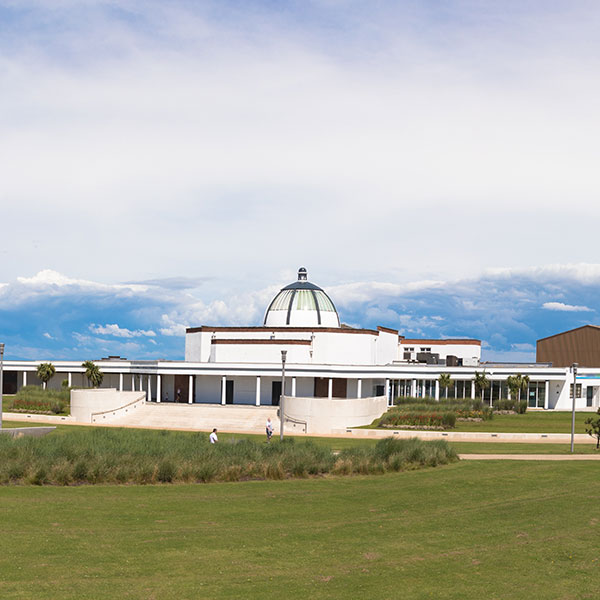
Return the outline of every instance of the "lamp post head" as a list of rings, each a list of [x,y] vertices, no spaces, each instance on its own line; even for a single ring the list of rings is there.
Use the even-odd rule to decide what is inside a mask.
[[[573,363],[572,365],[573,373],[576,374],[578,369],[578,363]]]
[[[287,350],[281,350],[282,363],[284,363],[285,365],[287,353]]]
[[[0,355],[3,355],[4,351],[5,345],[4,343],[0,343]]]

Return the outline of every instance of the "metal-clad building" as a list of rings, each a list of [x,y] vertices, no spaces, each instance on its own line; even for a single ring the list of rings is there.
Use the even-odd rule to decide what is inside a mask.
[[[600,326],[586,325],[581,327],[544,338],[537,341],[536,362],[551,363],[555,367],[567,367],[577,362],[581,367],[600,367]]]

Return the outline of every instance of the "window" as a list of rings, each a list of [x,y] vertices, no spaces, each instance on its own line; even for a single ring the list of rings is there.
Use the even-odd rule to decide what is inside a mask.
[[[409,352],[414,352],[414,347],[409,347],[405,348],[406,351]]]
[[[576,398],[581,398],[582,396],[582,384],[577,384],[576,391]],[[569,396],[572,400],[573,396],[573,384],[570,384],[570,394]]]
[[[421,347],[420,350],[422,352],[431,352],[431,347]]]
[[[594,388],[590,386],[586,388],[586,401],[587,399],[586,406],[588,407],[592,407],[593,405]]]

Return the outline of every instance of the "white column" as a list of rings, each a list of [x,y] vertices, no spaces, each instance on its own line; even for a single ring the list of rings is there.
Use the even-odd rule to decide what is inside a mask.
[[[438,402],[440,399],[440,390],[439,381],[437,378],[435,381],[435,398]]]
[[[123,373],[120,373],[119,376],[119,391],[123,391]]]
[[[27,371],[23,371],[23,386],[26,386],[27,384]]]
[[[134,391],[135,391],[135,375],[132,374],[131,377],[131,390]]]
[[[292,380],[292,384],[291,395],[292,397],[296,397],[296,377],[293,377]]]
[[[331,378],[329,378],[328,383],[328,398],[330,399],[332,398],[333,388],[333,379]]]
[[[390,403],[390,380],[386,378],[385,381],[385,392],[387,404],[389,407]]]
[[[147,390],[146,401],[149,402],[152,400],[151,389],[151,375],[147,375]],[[122,386],[122,380],[121,378],[120,383]]]
[[[161,402],[161,376],[157,374],[157,402]]]
[[[549,380],[545,380],[545,394],[544,405],[544,409],[547,410],[549,405],[549,397],[550,389]]]
[[[357,382],[357,396],[358,398],[362,398],[362,379],[358,379]]]
[[[255,402],[256,406],[260,406],[261,402],[260,400],[261,394],[261,377],[257,375],[256,380],[256,387]]]
[[[189,375],[188,392],[188,404],[192,404],[194,400],[193,395],[194,389],[194,385],[193,387],[194,382],[193,375]]]
[[[226,404],[226,376],[222,376],[221,395],[221,404],[224,405]]]
[[[72,387],[72,374],[70,371],[68,374],[68,387]]]
[[[416,397],[417,395],[417,383],[416,379],[412,379],[411,391],[411,395],[412,397]]]
[[[475,399],[475,385],[474,381],[471,381],[471,399]]]

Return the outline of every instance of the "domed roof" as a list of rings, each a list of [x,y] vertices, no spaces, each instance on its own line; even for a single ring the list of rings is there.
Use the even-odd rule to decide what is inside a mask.
[[[319,287],[308,281],[306,268],[301,267],[298,272],[298,280],[293,283],[282,288],[269,305],[264,318],[264,326],[271,327],[340,327],[339,316],[333,303],[327,294]]]

